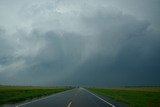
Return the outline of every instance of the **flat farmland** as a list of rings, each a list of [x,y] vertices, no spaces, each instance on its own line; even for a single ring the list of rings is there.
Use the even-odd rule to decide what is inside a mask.
[[[103,96],[109,98],[122,102],[128,104],[129,107],[160,107],[160,88],[158,87],[142,87],[138,88],[89,88],[89,90],[93,92]]]
[[[62,92],[73,88],[69,87],[37,87],[33,86],[35,87],[29,86],[0,86],[0,105],[3,104],[15,103],[21,101],[29,100],[31,99],[40,97],[45,96],[56,93]]]

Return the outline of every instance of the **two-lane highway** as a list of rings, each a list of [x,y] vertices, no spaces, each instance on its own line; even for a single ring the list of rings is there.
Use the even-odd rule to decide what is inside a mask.
[[[115,105],[105,100],[91,92],[83,88],[78,88],[74,89],[63,92],[57,94],[51,95],[47,97],[42,98],[37,100],[33,100],[33,101],[18,105],[15,107],[117,107],[117,105]]]

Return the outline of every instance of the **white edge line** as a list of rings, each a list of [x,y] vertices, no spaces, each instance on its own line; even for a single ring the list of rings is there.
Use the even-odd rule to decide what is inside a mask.
[[[37,99],[32,101],[21,104],[20,104],[15,107],[20,107],[24,105],[28,105],[27,104],[35,102],[46,99],[52,96],[51,94],[50,96],[49,96],[42,98]]]
[[[72,103],[72,100],[68,105],[67,107],[70,107]]]
[[[101,100],[113,107],[117,107],[116,106],[110,103],[98,96],[94,94],[86,89],[82,88],[83,89],[91,94]]]
[[[28,102],[17,105],[14,107],[19,107],[32,103],[46,99],[53,96],[54,95],[61,94],[67,91],[71,91],[70,90],[66,90],[66,91],[58,93],[52,94],[48,96],[45,97],[41,96],[44,98],[41,98]]]

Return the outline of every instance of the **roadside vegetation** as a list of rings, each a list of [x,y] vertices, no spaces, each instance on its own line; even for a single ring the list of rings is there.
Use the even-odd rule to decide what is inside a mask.
[[[106,97],[128,104],[129,107],[160,107],[160,87],[143,87],[135,88],[137,87],[133,88],[134,87],[130,88],[89,88],[89,90],[93,92],[103,96]]]
[[[24,86],[0,86],[0,105],[5,104],[11,103],[15,103],[21,101],[29,100],[31,99],[40,97],[45,96],[56,93],[64,91],[71,89],[73,88],[71,87],[40,87]]]

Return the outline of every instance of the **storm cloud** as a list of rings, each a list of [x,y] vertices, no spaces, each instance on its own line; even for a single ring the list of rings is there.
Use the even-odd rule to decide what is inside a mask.
[[[14,2],[9,0],[1,0],[0,3],[0,78],[0,84],[29,85],[74,85],[97,86],[114,86],[137,85],[160,85],[160,34],[160,20],[159,22],[160,15],[159,8],[160,4],[159,0],[137,0],[133,1],[129,0],[86,0],[80,0],[82,1],[73,0],[69,1],[65,0],[37,0],[33,1],[29,0],[15,0]]]

